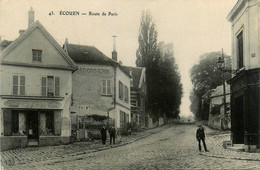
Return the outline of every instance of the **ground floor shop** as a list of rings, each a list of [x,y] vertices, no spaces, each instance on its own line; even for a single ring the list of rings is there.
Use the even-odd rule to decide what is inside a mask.
[[[16,148],[31,146],[41,146],[54,145],[65,144],[70,142],[70,133],[66,133],[68,131],[70,132],[70,118],[66,116],[66,113],[64,113],[64,110],[58,108],[56,109],[47,109],[39,108],[35,109],[31,108],[1,108],[1,134],[0,138],[1,146],[1,151]]]
[[[260,119],[259,115],[260,109],[260,69],[255,69],[251,70],[246,70],[242,71],[229,81],[231,85],[231,130],[232,134],[231,135],[233,144],[244,144],[245,151],[250,151],[254,152],[260,149]]]

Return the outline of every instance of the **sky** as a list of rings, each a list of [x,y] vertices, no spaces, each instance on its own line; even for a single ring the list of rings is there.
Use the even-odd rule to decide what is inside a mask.
[[[118,60],[122,61],[124,65],[131,66],[135,66],[136,55],[136,51],[138,47],[138,33],[140,24],[141,14],[143,10],[149,10],[151,13],[158,32],[158,41],[163,41],[166,43],[173,43],[176,62],[179,66],[184,92],[181,108],[181,116],[187,116],[192,114],[189,109],[190,104],[189,95],[192,88],[192,84],[190,80],[189,71],[193,65],[199,63],[199,57],[203,54],[223,49],[226,54],[231,55],[231,25],[226,19],[226,17],[238,0],[139,0],[73,0],[75,1],[65,0],[0,0],[0,35],[2,39],[11,40],[15,40],[19,35],[19,29],[28,29],[28,12],[31,6],[35,12],[35,21],[39,20],[41,23],[60,45],[62,46],[66,38],[68,38],[69,43],[95,46],[106,55],[110,58],[113,47],[113,35],[117,35],[116,44],[116,48],[118,55]],[[79,12],[80,15],[62,15],[67,11],[72,11]],[[89,15],[90,11],[92,13],[100,13],[99,16]],[[81,14],[86,12],[86,16]],[[107,16],[102,16],[103,12]],[[115,15],[108,15],[110,13]]]

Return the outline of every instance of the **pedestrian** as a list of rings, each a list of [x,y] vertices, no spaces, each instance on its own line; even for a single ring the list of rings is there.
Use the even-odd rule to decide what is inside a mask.
[[[116,131],[114,126],[112,126],[109,131],[110,135],[110,146],[112,144],[112,140],[114,145],[115,143],[115,139]]]
[[[207,149],[205,141],[205,134],[204,129],[201,124],[200,126],[199,124],[199,128],[198,128],[196,133],[196,137],[198,141],[199,152],[200,151],[201,153],[201,142],[202,140],[203,144],[205,152],[209,152]]]
[[[101,129],[101,132],[102,144],[106,144],[107,133],[104,125]]]

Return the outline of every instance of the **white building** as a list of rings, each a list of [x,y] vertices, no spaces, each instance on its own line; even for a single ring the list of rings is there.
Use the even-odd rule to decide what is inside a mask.
[[[39,21],[34,22],[34,12],[31,8],[29,12],[29,25],[28,29],[24,31],[20,31],[20,35],[15,41],[5,41],[1,42],[0,63],[0,120],[0,132],[1,150],[3,150],[20,147],[24,147],[28,145],[54,145],[64,143],[69,143],[71,134],[70,113],[69,108],[71,103],[72,85],[72,71],[76,68],[75,64],[48,32]]]

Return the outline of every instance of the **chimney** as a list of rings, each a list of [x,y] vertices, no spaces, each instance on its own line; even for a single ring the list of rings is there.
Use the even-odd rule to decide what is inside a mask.
[[[132,75],[132,68],[130,68],[130,73],[129,73],[131,77]]]
[[[112,36],[113,38],[113,45],[112,58],[114,61],[117,61],[117,57],[116,46],[116,36]]]
[[[25,30],[21,30],[23,29],[19,30],[20,37],[22,35]]]
[[[29,11],[28,12],[28,27],[30,27],[34,22],[34,11],[32,7],[31,7]]]
[[[131,76],[130,83],[130,87],[133,87],[133,81],[132,68],[130,68],[130,72],[129,75]]]

